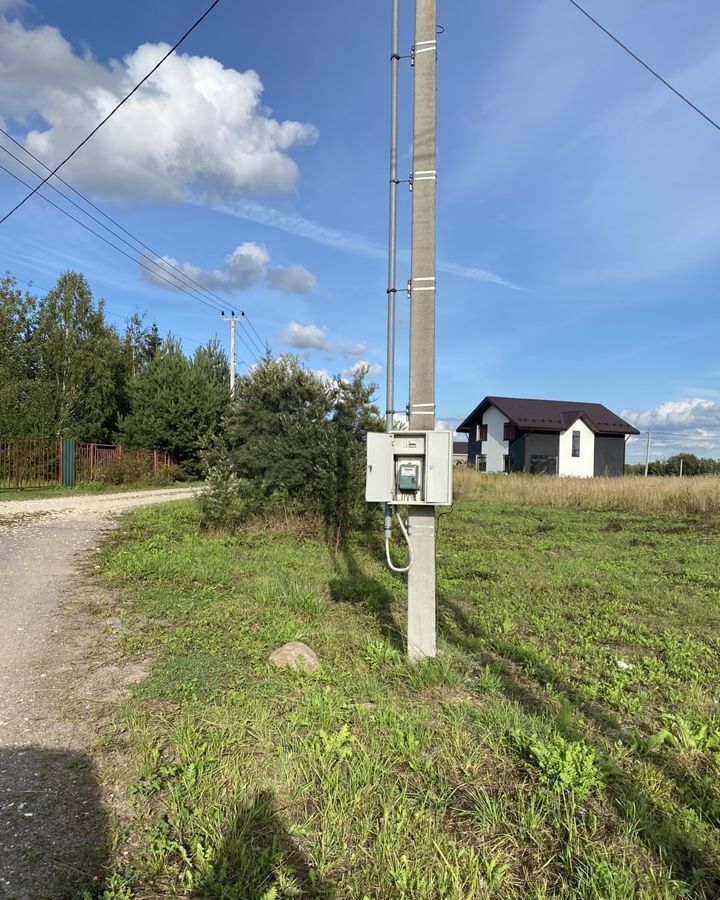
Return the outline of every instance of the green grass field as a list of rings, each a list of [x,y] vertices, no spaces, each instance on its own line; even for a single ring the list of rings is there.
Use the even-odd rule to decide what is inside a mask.
[[[153,674],[128,703],[104,748],[114,779],[127,784],[131,813],[117,835],[116,867],[105,884],[104,900],[164,897],[225,898],[515,898],[717,898],[720,894],[720,520],[715,518],[544,507],[490,500],[461,502],[439,520],[439,658],[413,667],[402,656],[405,581],[386,571],[380,544],[361,535],[338,556],[293,522],[288,530],[258,527],[238,536],[199,534],[194,501],[134,512],[102,554],[102,578],[118,592],[124,653],[150,662]],[[270,651],[292,638],[306,641],[321,657],[321,669],[312,675],[276,670],[266,662]]]

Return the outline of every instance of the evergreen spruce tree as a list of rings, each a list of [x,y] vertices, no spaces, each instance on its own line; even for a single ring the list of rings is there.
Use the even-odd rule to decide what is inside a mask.
[[[157,355],[148,362],[129,386],[129,412],[121,422],[120,438],[128,447],[153,448],[170,453],[188,474],[198,474],[200,470],[200,452],[217,433],[222,416],[226,412],[229,398],[227,361],[215,342],[199,349],[191,361],[185,356],[179,343],[170,336],[161,346]]]

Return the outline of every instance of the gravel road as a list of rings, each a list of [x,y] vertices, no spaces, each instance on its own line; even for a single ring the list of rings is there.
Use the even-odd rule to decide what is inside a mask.
[[[79,570],[123,510],[193,496],[197,488],[178,489],[0,502],[0,897],[34,900],[74,896],[72,884],[78,875],[99,870],[105,850],[106,817],[91,755],[98,719],[104,705],[118,699],[128,682],[138,681],[144,674],[99,651],[102,630],[113,623],[96,614],[103,606]]]

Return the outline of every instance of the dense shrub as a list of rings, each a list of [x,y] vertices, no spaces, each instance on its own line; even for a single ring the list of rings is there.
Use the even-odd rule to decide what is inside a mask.
[[[125,455],[119,458],[100,461],[96,464],[93,476],[94,481],[102,485],[147,485],[160,486],[172,484],[178,479],[178,470],[176,466],[164,467],[159,467],[156,473],[152,472],[152,459],[148,456]]]
[[[358,371],[350,382],[339,378],[327,383],[303,367],[295,357],[285,356],[278,359],[265,358],[236,383],[235,399],[221,429],[220,436],[207,455],[209,485],[200,501],[205,527],[235,527],[259,511],[289,509],[323,517],[328,538],[337,546],[354,526],[361,523],[368,510],[364,500],[365,432],[382,429],[382,421],[372,401],[375,386],[364,383],[365,371]]]

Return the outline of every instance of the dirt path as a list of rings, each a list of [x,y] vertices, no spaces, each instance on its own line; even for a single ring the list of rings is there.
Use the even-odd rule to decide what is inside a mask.
[[[139,680],[144,674],[98,650],[102,629],[114,626],[112,617],[97,617],[99,604],[77,572],[87,562],[103,533],[114,527],[114,516],[125,509],[192,496],[194,489],[173,490],[0,502],[0,897],[39,900],[74,896],[72,884],[103,863],[107,822],[90,752],[105,708],[122,694],[128,683]]]

